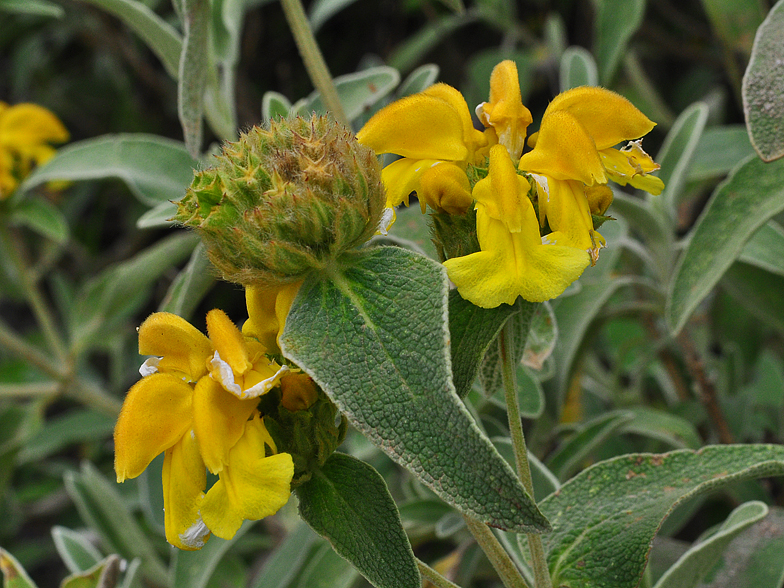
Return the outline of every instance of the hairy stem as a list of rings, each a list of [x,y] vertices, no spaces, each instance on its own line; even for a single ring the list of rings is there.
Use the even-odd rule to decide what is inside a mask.
[[[416,561],[420,572],[423,578],[427,580],[437,588],[459,588],[459,586],[450,581],[425,563],[417,558]]]
[[[347,118],[332,80],[331,75],[311,29],[302,5],[301,0],[281,0],[285,15],[311,80],[320,94],[325,105],[338,122],[350,128],[350,122]]]
[[[466,516],[464,516],[467,527],[492,564],[506,588],[530,588],[510,557],[488,526],[483,523]]]

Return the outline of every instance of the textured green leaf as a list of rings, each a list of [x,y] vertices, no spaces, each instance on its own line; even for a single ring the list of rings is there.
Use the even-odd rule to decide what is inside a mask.
[[[723,176],[730,172],[741,160],[745,159],[755,151],[750,143],[748,133],[744,125],[725,125],[727,126],[708,127],[703,131],[693,157],[692,163],[688,171],[688,181],[711,179]]]
[[[746,503],[736,508],[716,531],[693,546],[659,579],[653,588],[695,588],[708,571],[715,565],[731,541],[744,530],[764,518],[768,513],[768,508],[763,502],[755,501]]]
[[[596,63],[590,52],[583,48],[578,46],[573,46],[566,49],[561,57],[559,75],[561,92],[581,86],[598,86],[598,72]]]
[[[780,34],[784,27],[784,0],[779,0],[767,16],[757,31],[750,60],[743,79],[742,91],[745,117],[752,144],[763,161],[772,161],[784,156],[784,58],[784,35]]]
[[[69,236],[69,227],[62,213],[49,202],[41,198],[34,197],[25,199],[17,204],[12,211],[11,218],[12,223],[24,225],[38,233],[58,243],[63,243],[67,241]]]
[[[675,220],[675,210],[680,201],[690,166],[698,145],[708,117],[708,108],[705,103],[697,102],[685,109],[679,116],[668,133],[664,143],[656,157],[656,162],[661,165],[661,169],[658,173],[659,178],[664,182],[665,187],[663,193],[657,196],[648,195],[648,200],[656,207],[661,207],[665,212],[665,218],[671,222]]]
[[[210,0],[184,0],[183,5],[184,36],[179,65],[178,94],[178,113],[183,132],[186,149],[195,158],[200,154],[202,139],[203,98],[206,86],[209,63],[208,55],[210,12]]]
[[[0,571],[2,571],[4,579],[4,588],[36,588],[35,584],[30,578],[24,569],[14,557],[4,549],[0,548]]]
[[[632,414],[624,411],[614,411],[581,424],[578,429],[567,439],[562,444],[546,461],[547,468],[562,482],[568,479],[590,456],[611,435],[634,418]]]
[[[412,71],[400,85],[396,93],[398,98],[400,98],[423,91],[436,82],[440,71],[438,65],[434,64],[425,64]]]
[[[641,24],[646,4],[645,0],[596,0],[596,13],[595,30],[596,40],[593,52],[599,67],[600,78],[602,85],[608,85],[611,81],[620,60],[626,51],[627,43]]]
[[[396,69],[386,66],[380,66],[337,77],[333,82],[348,119],[353,120],[368,110],[375,104],[390,93],[399,84],[400,75]],[[298,109],[302,115],[313,111],[326,114],[327,110],[318,92],[313,92]]]
[[[744,246],[738,260],[784,277],[784,228],[774,221],[770,221],[753,234]]]
[[[599,463],[582,472],[541,503],[540,507],[553,523],[554,532],[542,536],[554,585],[569,588],[635,588],[643,573],[651,543],[663,519],[679,504],[691,497],[716,489],[733,481],[757,477],[784,475],[784,446],[766,445],[709,446],[699,451],[681,450],[665,454],[636,454],[623,456]]]
[[[124,181],[133,194],[142,202],[150,206],[182,198],[193,177],[193,171],[197,164],[181,143],[153,135],[137,134],[108,135],[71,144],[57,151],[56,155],[43,166],[36,169],[21,185],[20,190],[27,190],[35,186],[54,180],[88,180],[108,178],[118,178]]]
[[[175,80],[178,76],[180,56],[182,49],[182,38],[175,29],[142,2],[135,0],[82,0],[97,6],[118,17],[136,33],[162,62],[166,70]]]
[[[784,509],[777,507],[771,507],[768,516],[759,523],[747,529],[732,542],[722,555],[720,561],[708,575],[706,582],[700,588],[737,588],[742,587],[765,588],[780,588],[784,582],[784,560],[781,556],[784,551]]]
[[[348,265],[333,269],[328,279],[310,278],[303,285],[287,319],[280,341],[283,354],[309,373],[353,424],[393,459],[410,470],[444,500],[466,514],[494,526],[527,532],[545,530],[547,526],[513,472],[482,434],[455,393],[450,370],[446,319],[447,283],[444,268],[429,259],[397,247],[377,247],[360,251],[340,259]]]
[[[728,268],[722,279],[721,284],[736,300],[766,324],[784,332],[784,287],[784,277],[770,273],[757,267],[745,263],[737,262]]]
[[[305,563],[310,550],[320,539],[307,525],[301,522],[297,525],[275,549],[266,561],[261,571],[250,588],[287,588]]]
[[[661,440],[677,448],[684,448],[697,449],[702,446],[702,441],[693,424],[687,420],[671,413],[644,406],[635,406],[623,410],[634,415],[634,419],[621,426],[621,432],[640,435],[648,438]]]
[[[83,462],[81,472],[67,471],[64,476],[66,490],[76,506],[82,519],[93,529],[99,533],[109,550],[119,554],[128,560],[138,557],[143,561],[142,568],[145,575],[157,583],[168,584],[168,572],[156,554],[149,540],[132,516],[119,493],[89,462]]]
[[[666,313],[667,321],[673,334],[679,332],[701,300],[707,295],[741,252],[744,244],[753,233],[773,216],[784,209],[784,162],[764,163],[758,159],[754,158],[742,163],[715,191],[691,233],[689,243],[679,262],[670,285]]]
[[[61,18],[65,15],[64,9],[57,4],[48,0],[0,0],[0,11],[23,14],[29,14],[48,17]]]
[[[297,489],[300,515],[317,533],[327,539],[338,554],[350,562],[377,588],[420,588],[421,580],[411,546],[405,533],[395,504],[381,475],[366,463],[345,454],[334,453],[320,470],[314,472],[312,479]]]
[[[114,588],[116,587],[120,571],[120,558],[116,555],[110,555],[102,561],[98,563],[90,569],[83,572],[71,574],[62,581],[60,588]]]
[[[254,521],[245,521],[231,540],[225,540],[215,536],[211,536],[204,547],[198,551],[189,551],[175,550],[171,570],[173,588],[205,588],[218,565],[232,546],[253,526]]]
[[[449,292],[449,323],[451,350],[451,362],[455,388],[459,398],[464,398],[469,391],[478,373],[483,358],[490,344],[494,341],[509,317],[518,312],[518,307],[504,304],[492,309],[480,308],[462,298],[456,290]]]
[[[53,541],[61,559],[71,573],[78,573],[86,571],[95,566],[101,561],[102,557],[101,553],[91,544],[83,534],[61,526],[54,526],[51,531]]]

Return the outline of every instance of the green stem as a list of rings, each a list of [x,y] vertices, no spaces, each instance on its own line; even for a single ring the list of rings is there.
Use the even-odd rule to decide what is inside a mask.
[[[109,394],[100,387],[94,384],[81,379],[76,379],[66,389],[65,394],[69,397],[89,407],[105,413],[110,416],[115,417],[119,414],[122,404],[121,400]]]
[[[517,390],[515,357],[512,351],[514,342],[514,334],[509,321],[500,335],[500,350],[503,373],[503,379],[511,439],[518,473],[522,482],[530,497],[534,500],[533,486],[518,401]],[[527,534],[531,554],[534,576],[535,588],[552,588],[552,583],[540,534]]]
[[[417,565],[422,576],[437,588],[459,588],[459,586],[450,581],[425,563],[417,558]]]
[[[17,334],[4,322],[0,319],[0,345],[29,363],[36,366],[48,375],[56,379],[61,381],[68,376],[58,368],[57,365],[37,349],[26,342]]]
[[[347,118],[339,98],[326,63],[320,50],[303,8],[301,0],[280,0],[287,20],[311,80],[318,91],[327,109],[332,112],[335,119],[349,128],[351,123]]]
[[[466,516],[464,516],[467,527],[492,564],[506,588],[529,588],[513,561],[488,526],[483,523]]]
[[[0,384],[0,398],[17,397],[27,398],[44,396],[42,397],[54,396],[58,394],[62,386],[60,382],[34,382],[36,383],[16,384]]]
[[[5,224],[0,222],[0,237],[3,243],[3,249],[12,263],[19,277],[26,296],[38,323],[49,346],[56,356],[58,361],[63,365],[69,365],[66,347],[55,326],[55,322],[49,308],[44,299],[30,270],[24,261],[19,251],[21,243],[13,241]]]

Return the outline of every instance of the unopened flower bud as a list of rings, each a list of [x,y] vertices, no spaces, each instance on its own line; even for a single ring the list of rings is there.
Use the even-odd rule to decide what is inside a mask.
[[[227,143],[215,166],[197,173],[185,197],[179,203],[175,220],[198,231],[206,245],[210,259],[227,280],[245,285],[275,286],[299,280],[311,270],[323,268],[345,251],[360,245],[375,234],[384,209],[385,197],[380,178],[380,166],[373,151],[357,143],[350,131],[327,117],[314,116],[308,120],[300,117],[272,122],[269,129],[255,127],[234,143]]]

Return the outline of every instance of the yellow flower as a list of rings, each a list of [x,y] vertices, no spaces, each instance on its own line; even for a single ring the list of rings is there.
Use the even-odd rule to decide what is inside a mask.
[[[163,480],[166,537],[171,544],[183,549],[200,549],[211,530],[204,522],[202,512],[207,469],[222,476],[237,461],[232,452],[247,432],[246,422],[255,414],[259,396],[278,384],[286,370],[268,359],[261,344],[254,339],[245,338],[222,311],[216,309],[207,314],[208,338],[182,318],[168,313],[154,313],[139,327],[139,353],[155,356],[144,362],[140,371],[144,377],[129,390],[115,429],[115,467],[118,482],[138,476],[157,455],[164,451]],[[226,508],[227,516],[245,518],[258,511],[235,504]],[[288,486],[269,503],[276,511],[288,498],[290,491]],[[279,464],[288,460],[290,465],[289,483],[293,474],[293,462],[289,454],[279,454],[273,462]],[[276,477],[274,487],[280,487]]]
[[[445,84],[436,84],[423,92],[396,101],[376,113],[356,135],[359,142],[373,149],[377,154],[394,153],[403,158],[385,167],[382,173],[382,180],[387,190],[387,207],[393,208],[401,203],[408,205],[410,193],[417,192],[423,212],[427,204],[435,210],[456,214],[464,213],[471,204],[471,190],[465,171],[467,165],[481,162],[485,158],[486,137],[473,127],[470,112],[463,96],[455,89]]]
[[[286,318],[303,281],[299,281],[273,288],[264,288],[256,286],[247,286],[245,290],[247,308],[249,317],[242,327],[242,331],[245,336],[255,338],[268,350],[273,353],[280,353],[278,338],[285,326]]]
[[[504,146],[496,145],[490,149],[489,175],[475,185],[473,195],[476,200],[477,222],[477,234],[481,251],[462,257],[450,259],[444,262],[449,276],[463,298],[480,307],[493,308],[503,303],[513,304],[519,295],[532,302],[541,302],[560,295],[568,285],[578,278],[590,261],[586,253],[577,248],[549,243],[560,238],[557,234],[548,236],[543,243],[533,206],[527,195],[530,187],[526,179],[518,174]]]
[[[517,67],[513,61],[505,60],[497,65],[493,70],[490,81],[490,100],[477,106],[476,111],[478,118],[494,138],[492,144],[499,143],[505,146],[511,158],[515,161],[519,160],[525,144],[526,130],[533,120],[529,110],[522,104]]]
[[[0,100],[0,200],[9,196],[16,188],[20,180],[28,174],[34,165],[40,165],[52,157],[56,151],[48,144],[68,141],[69,134],[57,117],[48,110],[38,105],[26,103],[9,106]]]

